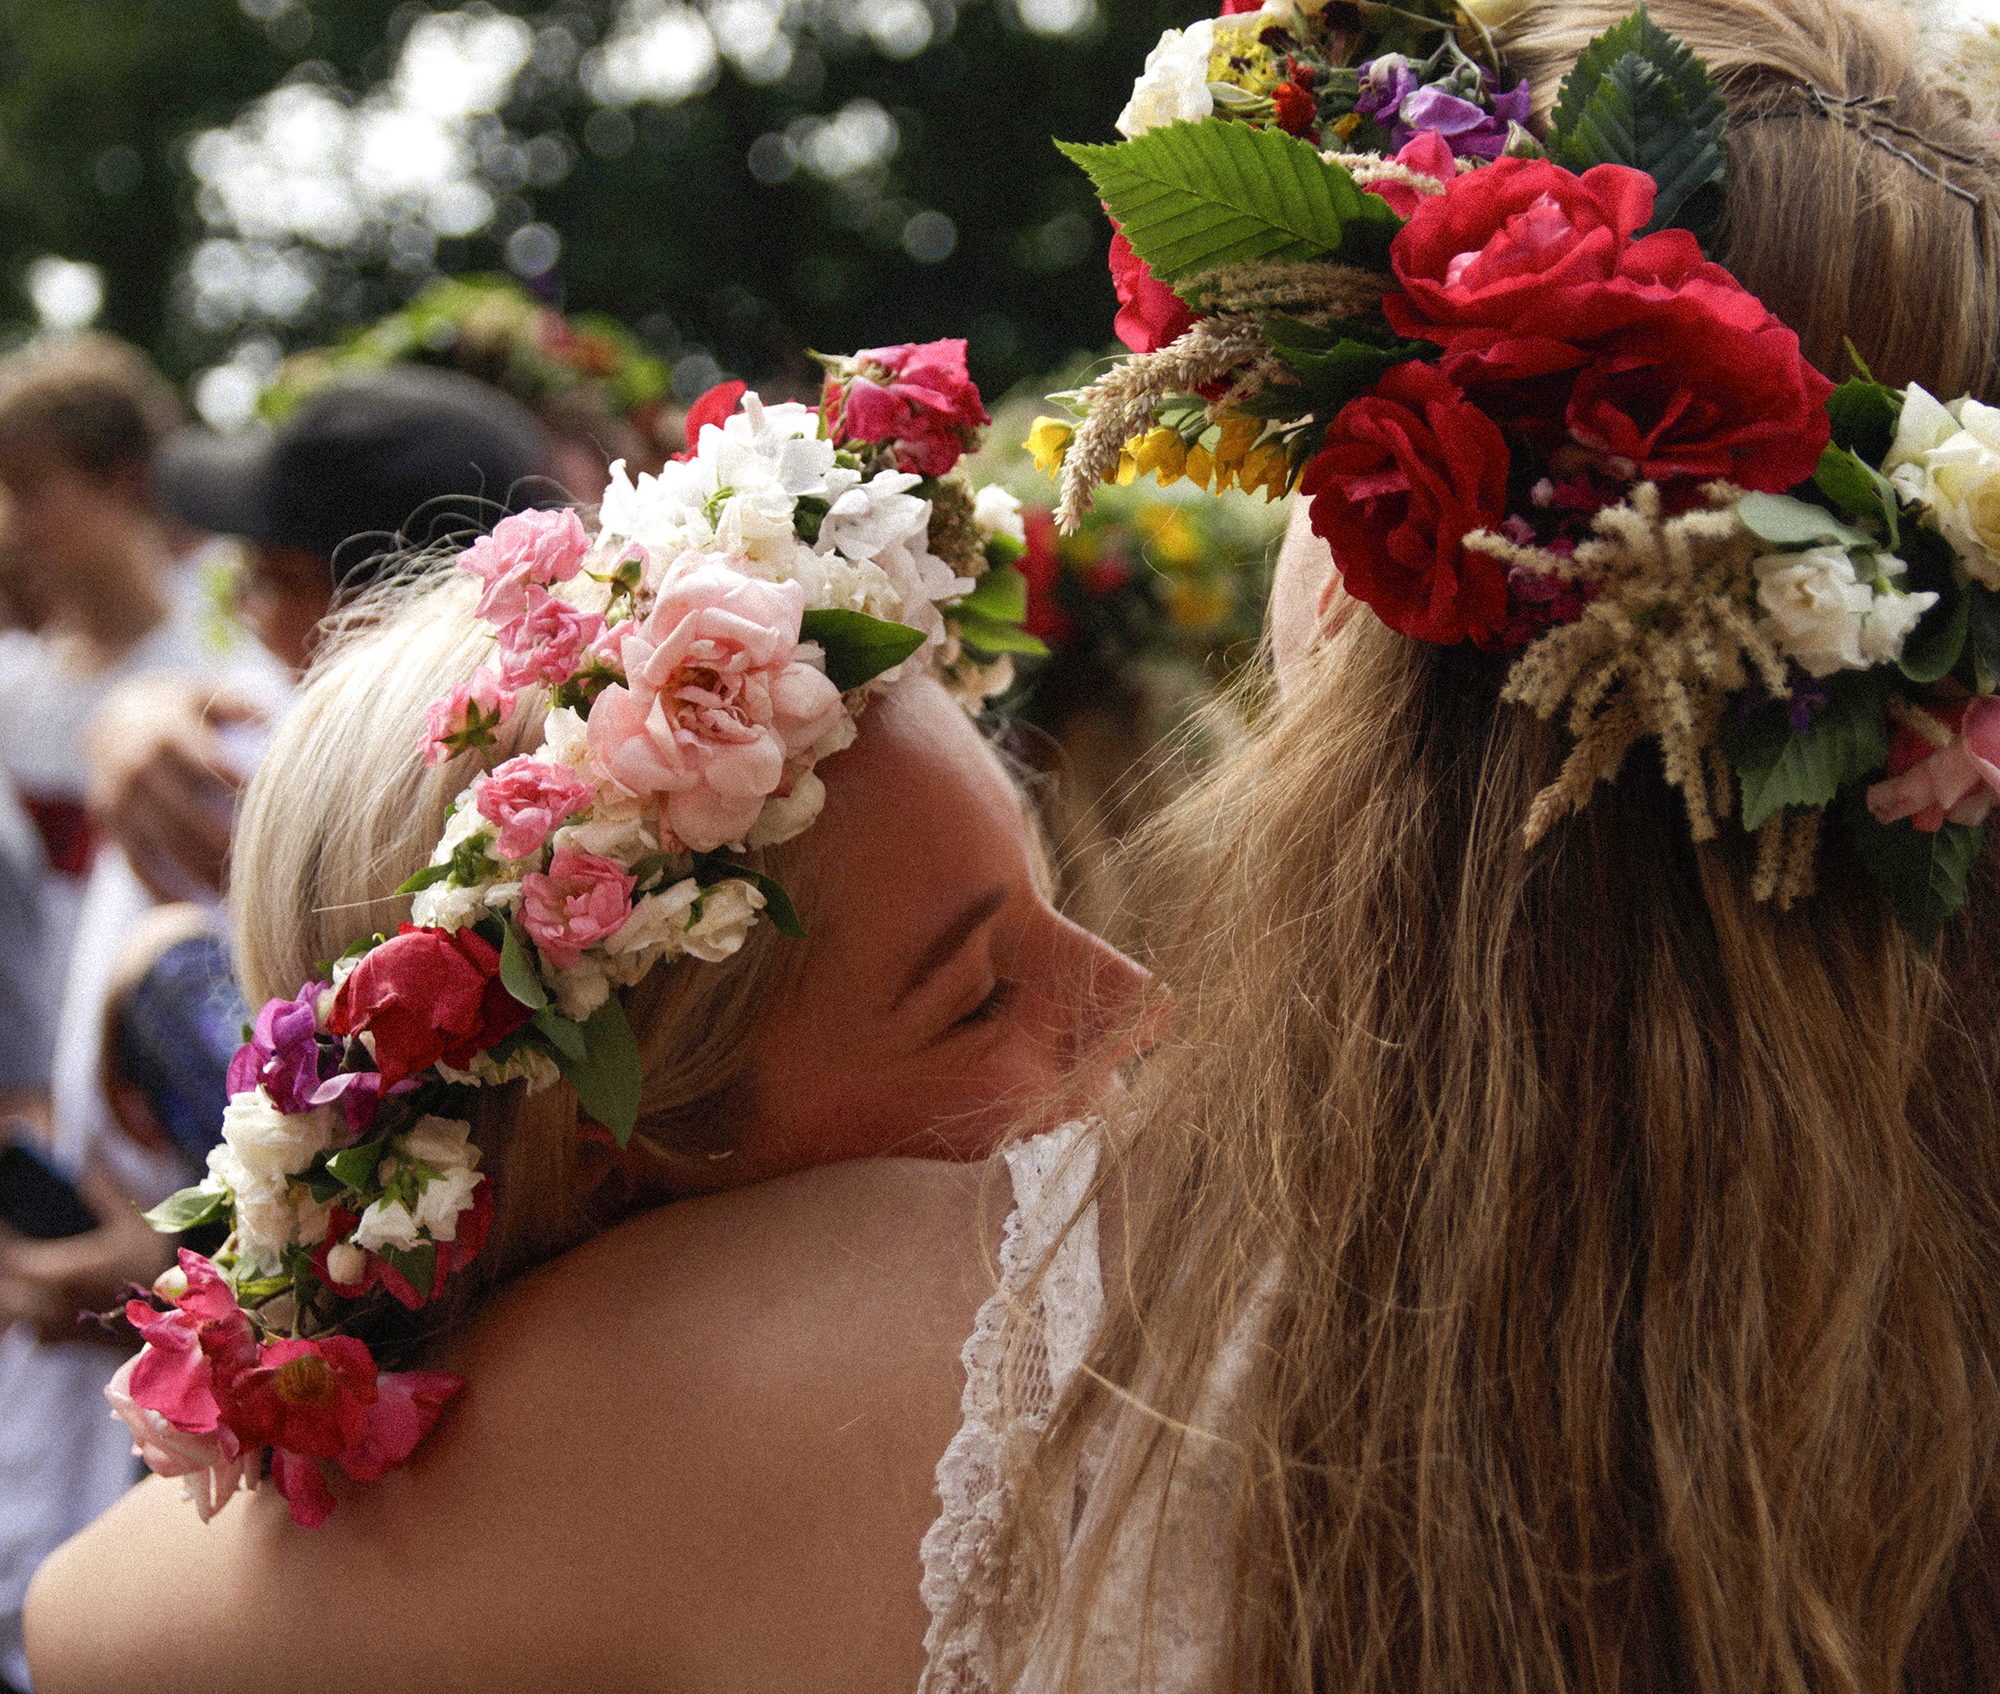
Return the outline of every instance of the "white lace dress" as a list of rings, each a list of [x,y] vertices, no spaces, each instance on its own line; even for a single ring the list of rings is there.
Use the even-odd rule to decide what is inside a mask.
[[[936,1468],[942,1512],[922,1542],[922,1595],[932,1616],[920,1694],[991,1694],[997,1680],[979,1614],[1000,1597],[994,1532],[1012,1506],[1007,1463],[1039,1434],[1086,1353],[1103,1315],[1104,1295],[1095,1204],[1063,1234],[1096,1173],[1097,1139],[1084,1125],[1072,1124],[1005,1151],[1016,1199],[1000,1247],[998,1289],[981,1307],[964,1350],[963,1423]],[[1238,1479],[1227,1442],[1196,1440],[1183,1449],[1169,1488],[1152,1476],[1118,1477],[1114,1495],[1138,1489],[1110,1552],[1106,1587],[1087,1630],[1093,1690],[1181,1694],[1221,1687],[1227,1645],[1223,1623],[1229,1614],[1228,1522]],[[1064,1554],[1092,1528],[1092,1488],[1115,1473],[1129,1448],[1114,1421],[1084,1446],[1068,1521],[1054,1526]],[[1251,1355],[1252,1323],[1222,1353],[1200,1404],[1197,1428],[1222,1430]],[[1052,1651],[1037,1649],[1012,1687],[1024,1693],[1052,1688],[1059,1681]],[[1026,1389],[1009,1412],[1001,1374],[1016,1327],[1021,1326]],[[1038,1642],[1068,1635],[1068,1619],[1045,1619]],[[1047,1259],[1033,1306],[1022,1306],[1022,1292]],[[950,1616],[961,1594],[970,1602],[969,1617]]]

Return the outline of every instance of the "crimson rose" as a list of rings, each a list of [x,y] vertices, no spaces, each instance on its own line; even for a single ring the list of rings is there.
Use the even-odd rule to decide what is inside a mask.
[[[441,1061],[458,1069],[520,1028],[532,1014],[499,981],[499,951],[468,927],[453,931],[404,924],[397,935],[366,954],[338,989],[328,1027],[340,1036],[369,1032],[385,1087]]]
[[[1196,322],[1196,314],[1168,287],[1157,280],[1115,224],[1108,260],[1120,308],[1114,326],[1119,339],[1135,353],[1149,353],[1172,343]]]
[[[1344,585],[1393,628],[1416,639],[1443,645],[1490,636],[1507,621],[1507,589],[1504,571],[1495,559],[1464,551],[1464,535],[1503,523],[1510,453],[1497,426],[1436,368],[1413,361],[1389,370],[1371,393],[1352,401],[1332,420],[1325,446],[1306,468],[1298,487],[1312,498],[1311,527],[1329,542]]]

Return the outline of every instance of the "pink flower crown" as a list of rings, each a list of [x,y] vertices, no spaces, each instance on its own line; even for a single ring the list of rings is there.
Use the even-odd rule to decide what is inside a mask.
[[[1062,483],[1061,520],[1073,529],[1099,483],[1142,475],[1305,496],[1347,591],[1412,639],[1512,655],[1502,697],[1563,721],[1575,745],[1524,824],[1530,844],[1614,775],[1636,741],[1654,740],[1698,842],[1731,820],[1756,839],[1755,894],[1787,904],[1813,887],[1822,821],[1833,813],[1921,946],[1960,908],[2000,780],[2000,410],[1877,385],[1864,369],[1838,389],[1804,360],[1796,336],[1702,249],[1723,205],[1725,105],[1698,58],[1639,11],[1590,44],[1563,84],[1546,145],[1525,131],[1526,85],[1507,89],[1477,7],[1418,0],[1356,30],[1354,8],[1312,0],[1229,1],[1223,17],[1163,36],[1119,121],[1124,143],[1064,149],[1090,173],[1112,216],[1120,333],[1135,355],[1069,400],[1075,417],[1041,419],[1028,445]]]
[[[736,953],[761,912],[788,934],[803,933],[783,888],[737,856],[805,831],[824,802],[817,761],[850,744],[873,685],[927,666],[973,710],[1010,681],[1010,655],[1040,649],[1018,626],[1027,601],[1016,502],[996,488],[974,497],[954,466],[988,421],[956,340],[831,360],[823,409],[764,404],[738,382],[712,392],[690,411],[691,450],[653,476],[614,470],[594,539],[567,509],[509,516],[457,560],[483,584],[475,615],[494,632],[495,659],[430,707],[420,749],[427,764],[473,752],[486,767],[458,794],[430,863],[407,882],[412,922],[357,942],[322,980],[265,1005],[229,1070],[230,1101],[206,1179],[147,1214],[157,1229],[227,1228],[212,1259],[183,1249],[179,1267],[126,1309],[147,1344],[106,1391],[153,1471],[182,1478],[204,1518],[268,1470],[299,1523],[317,1526],[333,1507],[322,1463],[368,1480],[405,1461],[461,1384],[449,1375],[381,1371],[377,1351],[415,1350],[416,1336],[371,1346],[351,1332],[421,1310],[485,1243],[494,1203],[470,1133],[468,1088],[523,1079],[534,1090],[563,1077],[622,1148],[637,1123],[639,1050],[615,990],[682,956],[718,963]],[[547,700],[539,750],[492,764],[491,750],[528,688]]]

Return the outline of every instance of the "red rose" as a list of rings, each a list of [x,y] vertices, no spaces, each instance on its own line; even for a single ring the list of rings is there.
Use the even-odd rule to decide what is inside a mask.
[[[747,388],[747,382],[736,380],[714,385],[690,405],[684,420],[685,448],[671,457],[677,461],[688,461],[698,449],[701,429],[710,424],[720,427],[735,413]]]
[[[372,1034],[376,1064],[387,1086],[442,1061],[458,1069],[520,1028],[532,1014],[499,981],[499,952],[468,927],[450,931],[404,924],[397,935],[366,954],[337,991],[328,1026],[337,1035]]]
[[[943,477],[976,441],[979,428],[990,421],[967,366],[964,339],[943,339],[925,344],[903,344],[860,351],[853,356],[854,375],[838,398],[834,439],[893,444],[899,469],[928,477]]]
[[[1620,327],[1697,276],[1734,287],[1726,271],[1703,260],[1693,235],[1673,229],[1634,241],[1633,234],[1651,218],[1656,185],[1646,173],[1616,165],[1597,166],[1579,177],[1544,160],[1503,159],[1452,180],[1444,194],[1425,198],[1392,243],[1390,263],[1405,292],[1386,297],[1383,309],[1399,333],[1433,341],[1448,349],[1444,367],[1455,382],[1530,378],[1583,364],[1581,343]]]
[[[1371,393],[1351,402],[1333,419],[1325,446],[1306,468],[1298,487],[1311,498],[1311,528],[1330,543],[1344,586],[1398,632],[1444,646],[1493,635],[1507,620],[1506,574],[1495,559],[1463,550],[1464,535],[1503,523],[1510,453],[1497,426],[1436,368],[1413,361],[1388,371]]]
[[[1172,343],[1195,323],[1197,316],[1171,289],[1154,278],[1145,261],[1139,257],[1115,224],[1109,254],[1109,265],[1120,306],[1114,326],[1119,339],[1135,353],[1149,353]]]
[[[1779,493],[1811,477],[1831,434],[1825,406],[1833,385],[1803,359],[1796,335],[1744,290],[1695,280],[1672,299],[1650,305],[1642,318],[1597,342],[1590,363],[1577,373],[1565,415],[1570,439],[1598,456],[1615,476],[1625,480],[1726,479],[1750,489]]]

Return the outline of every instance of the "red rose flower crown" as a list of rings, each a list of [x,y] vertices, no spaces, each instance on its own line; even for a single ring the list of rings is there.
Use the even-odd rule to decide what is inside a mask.
[[[650,477],[615,467],[594,538],[567,509],[509,516],[457,560],[482,585],[475,616],[493,632],[493,660],[431,707],[420,751],[431,765],[470,753],[482,766],[457,797],[430,863],[407,882],[412,922],[363,940],[293,998],[266,1003],[229,1069],[231,1097],[207,1179],[147,1214],[162,1231],[225,1225],[226,1243],[210,1259],[191,1252],[126,1312],[147,1343],[107,1390],[152,1470],[181,1478],[205,1518],[268,1470],[299,1523],[317,1526],[333,1506],[323,1464],[365,1481],[405,1461],[461,1384],[453,1376],[380,1368],[418,1343],[414,1314],[479,1253],[493,1219],[492,1189],[470,1135],[470,1088],[522,1080],[531,1091],[563,1078],[621,1148],[634,1130],[641,1091],[638,1048],[615,990],[676,959],[727,960],[761,911],[788,934],[802,933],[786,892],[741,855],[797,836],[821,809],[817,761],[851,743],[872,687],[927,666],[973,710],[1009,683],[1011,654],[1041,650],[1022,630],[1021,519],[1003,490],[973,496],[956,464],[988,421],[956,340],[832,360],[821,408],[764,404],[737,382],[711,392],[689,414],[691,450]],[[544,714],[538,751],[494,762],[495,737],[525,700]]]
[[[1062,523],[1073,529],[1098,484],[1144,474],[1306,496],[1347,591],[1414,639],[1513,654],[1504,697],[1565,721],[1575,745],[1524,824],[1531,843],[1617,771],[1636,740],[1655,739],[1698,841],[1732,818],[1757,839],[1756,894],[1787,904],[1811,890],[1821,824],[1831,809],[1921,945],[1959,908],[2000,782],[2000,410],[1856,377],[1837,388],[1804,361],[1796,337],[1702,249],[1723,202],[1725,108],[1701,61],[1640,11],[1592,42],[1564,82],[1545,144],[1525,131],[1526,85],[1507,90],[1491,39],[1466,10],[1424,0],[1389,11],[1386,33],[1348,27],[1361,13],[1326,0],[1231,1],[1224,15],[1163,36],[1118,123],[1125,142],[1064,149],[1089,172],[1117,228],[1111,260],[1130,357],[1036,425],[1029,447],[1060,478]]]

